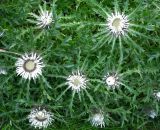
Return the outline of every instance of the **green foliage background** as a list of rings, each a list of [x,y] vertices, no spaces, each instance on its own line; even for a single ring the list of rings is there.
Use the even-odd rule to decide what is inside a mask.
[[[97,23],[104,23],[107,21],[93,11],[97,2],[93,0],[57,0],[56,2],[51,0],[46,4],[48,9],[53,8],[55,22],[51,25],[49,29],[34,29],[35,25],[26,21],[31,17],[27,14],[31,12],[36,13],[39,9],[39,5],[44,6],[43,0],[0,0],[0,29],[5,33],[0,39],[0,48],[13,52],[22,54],[33,51],[42,55],[46,66],[44,69],[43,74],[36,82],[32,81],[24,81],[20,76],[16,76],[15,67],[17,56],[9,53],[0,53],[0,66],[7,68],[8,75],[0,75],[0,128],[3,130],[33,130],[33,127],[30,127],[27,117],[32,107],[38,105],[44,105],[55,114],[55,122],[46,130],[95,130],[100,129],[91,126],[88,120],[92,106],[102,109],[107,116],[105,117],[106,127],[104,130],[160,130],[159,121],[159,116],[154,119],[147,117],[143,111],[143,108],[150,107],[159,112],[159,103],[152,95],[155,90],[160,90],[160,69],[159,65],[160,61],[160,4],[159,0],[118,0],[119,7],[123,9],[124,5],[127,4],[127,13],[130,13],[138,7],[138,11],[134,15],[133,20],[139,27],[133,29],[142,34],[134,34],[130,36],[136,44],[143,48],[141,51],[133,46],[131,42],[122,42],[123,46],[122,50],[123,54],[122,64],[119,63],[120,55],[118,41],[116,42],[112,56],[110,52],[112,44],[103,43],[104,45],[95,47],[98,42],[94,37],[100,29]],[[89,89],[85,92],[80,93],[81,99],[77,93],[72,99],[73,95],[71,89],[62,94],[68,86],[64,85],[66,81],[65,76],[68,76],[73,70],[77,70],[78,68],[82,69],[84,74],[90,79]],[[127,86],[121,86],[121,89],[116,91],[110,91],[106,89],[106,85],[101,80],[108,71],[116,70],[118,68],[124,75],[123,81]],[[104,0],[97,0],[98,5],[110,8],[112,11],[114,7],[114,1]],[[97,7],[98,12],[102,10]]]

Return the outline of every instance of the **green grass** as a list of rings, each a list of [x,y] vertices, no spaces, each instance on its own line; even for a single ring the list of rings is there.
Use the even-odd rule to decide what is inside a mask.
[[[55,121],[45,130],[98,130],[102,128],[92,127],[88,120],[92,111],[92,107],[103,110],[105,117],[106,127],[101,129],[108,130],[160,130],[159,121],[159,115],[154,119],[150,119],[142,109],[149,107],[154,109],[159,114],[159,102],[152,96],[155,90],[160,91],[160,69],[159,65],[160,61],[160,21],[160,4],[158,0],[151,0],[145,1],[141,0],[119,0],[115,1],[101,0],[50,0],[46,5],[46,8],[53,11],[54,21],[48,29],[35,29],[36,25],[28,20],[33,18],[28,13],[38,13],[39,5],[45,6],[43,0],[0,0],[0,31],[5,33],[0,38],[0,48],[7,52],[0,52],[0,67],[7,69],[7,75],[0,75],[0,130],[33,130],[28,121],[27,117],[31,109],[35,106],[46,106],[54,115]],[[16,70],[15,63],[20,54],[28,53],[33,51],[41,55],[46,66],[43,70],[43,75],[34,81],[23,80],[22,77],[16,75]],[[116,7],[116,10],[125,11],[125,14],[129,15],[130,21],[133,25],[125,37],[116,38],[111,35],[107,36],[106,27],[101,25],[106,23],[106,13],[113,12]],[[71,89],[67,90],[66,79],[67,76],[79,68],[89,80],[86,90],[74,94]],[[108,73],[116,70],[122,77],[122,84],[119,89],[114,91],[106,89],[106,85],[102,79]]]

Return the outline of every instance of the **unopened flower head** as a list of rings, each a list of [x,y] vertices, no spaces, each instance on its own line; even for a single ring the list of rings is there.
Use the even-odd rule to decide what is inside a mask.
[[[69,75],[67,79],[67,82],[65,82],[69,85],[67,86],[73,90],[73,91],[78,92],[83,89],[86,89],[87,85],[87,81],[89,80],[87,80],[85,75],[83,75],[79,70],[75,72],[72,72],[72,75]]]
[[[104,127],[105,127],[104,116],[102,112],[98,112],[100,113],[96,113],[91,116],[90,121],[92,125],[92,126],[96,126],[96,127],[100,126],[101,128]]]
[[[111,32],[113,35],[118,36],[124,35],[127,31],[129,26],[129,22],[128,17],[123,14],[124,13],[115,12],[115,13],[110,14],[112,15],[108,15],[107,22],[107,31],[108,29],[110,33]]]
[[[35,24],[39,27],[37,28],[44,28],[49,26],[53,21],[53,15],[51,11],[47,11],[45,8],[43,11],[42,7],[40,7],[39,16],[33,13],[30,13],[30,15],[34,17],[36,20],[32,20],[32,21],[30,20],[32,22],[33,21],[35,23],[37,23]]]
[[[42,61],[42,57],[39,57],[41,56],[35,53],[28,53],[30,54],[25,53],[25,54],[21,56],[21,57],[17,59],[17,61],[15,65],[16,65],[16,71],[17,75],[19,75],[23,77],[24,79],[28,79],[30,80],[31,78],[35,79],[39,76],[42,75],[42,68],[44,67],[44,63]]]
[[[2,68],[0,68],[0,75],[6,75],[7,73],[6,69]]]
[[[53,114],[52,113],[45,110],[44,108],[39,107],[37,108],[33,108],[28,116],[29,121],[31,126],[33,126],[33,127],[41,129],[42,128],[46,128],[50,125],[52,125],[50,124],[54,121],[53,117]]]
[[[112,74],[108,73],[105,77],[104,75],[104,78],[103,78],[105,82],[109,88],[109,89],[113,89],[118,88],[120,84],[119,83],[119,75],[118,77],[117,73],[110,73]]]
[[[147,115],[151,118],[153,119],[158,116],[157,115],[157,114],[155,110],[153,109],[149,111],[148,111]]]
[[[154,92],[153,95],[159,102],[160,100],[160,92]]]

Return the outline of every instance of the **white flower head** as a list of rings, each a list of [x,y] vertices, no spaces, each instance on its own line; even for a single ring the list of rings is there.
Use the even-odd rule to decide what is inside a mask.
[[[111,15],[108,15],[107,22],[107,30],[109,30],[113,35],[117,36],[124,35],[126,33],[129,26],[129,22],[128,17],[123,14],[125,13],[114,12],[116,13],[112,13]]]
[[[45,9],[43,10],[41,6],[40,7],[39,16],[33,13],[30,13],[30,15],[31,15],[35,18],[37,19],[34,21],[34,24],[35,22],[38,27],[39,28],[44,28],[49,26],[53,21],[53,16],[52,12]]]
[[[96,127],[100,126],[101,128],[104,127],[105,127],[104,116],[102,112],[98,112],[100,113],[96,113],[91,116],[90,121],[92,125],[92,126],[96,126]]]
[[[33,127],[41,129],[42,128],[46,128],[50,125],[52,125],[50,124],[54,121],[53,117],[53,114],[52,113],[45,110],[44,108],[39,107],[37,108],[33,108],[28,116],[29,121],[31,126],[33,126]]]
[[[73,91],[78,92],[82,89],[86,89],[87,85],[87,81],[89,80],[87,80],[85,75],[83,75],[79,70],[75,72],[72,72],[72,75],[69,75],[67,79],[67,82],[66,82],[69,88],[71,88]]]
[[[2,68],[0,68],[0,75],[6,75],[7,73],[6,69]]]
[[[160,100],[160,92],[154,92],[153,95],[159,102]]]
[[[104,75],[104,78],[103,78],[105,82],[109,88],[109,89],[113,89],[118,88],[120,84],[119,83],[119,75],[118,77],[117,73],[111,73],[113,74],[108,73],[105,77]]]
[[[148,111],[148,113],[147,113],[150,118],[155,119],[153,118],[157,117],[157,115],[156,111],[152,109],[153,110]]]
[[[42,75],[42,68],[45,66],[43,62],[42,61],[42,57],[39,57],[41,56],[33,52],[28,54],[26,53],[19,58],[17,60],[15,64],[16,66],[16,71],[17,75],[19,75],[23,77],[24,79],[28,79],[30,80],[31,78],[35,79],[39,76]]]

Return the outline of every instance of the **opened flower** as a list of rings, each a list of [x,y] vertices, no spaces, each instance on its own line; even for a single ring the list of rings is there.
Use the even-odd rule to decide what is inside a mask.
[[[42,128],[46,128],[50,125],[52,125],[50,124],[54,121],[53,117],[53,114],[52,113],[45,110],[44,108],[39,107],[37,108],[33,108],[28,116],[29,121],[31,126],[33,126],[33,127],[41,129]]]
[[[100,19],[92,23],[96,26],[99,26],[98,29],[97,33],[96,31],[93,38],[95,42],[95,44],[92,49],[95,50],[104,46],[108,47],[109,44],[110,48],[110,54],[113,55],[115,49],[117,52],[118,48],[120,53],[119,57],[121,63],[122,62],[124,58],[124,49],[123,47],[125,46],[137,49],[139,52],[143,52],[145,50],[139,45],[141,44],[137,44],[135,40],[132,39],[133,36],[148,38],[151,38],[143,33],[139,32],[137,28],[142,28],[146,29],[147,27],[135,23],[134,20],[136,17],[140,17],[137,14],[141,11],[139,7],[134,9],[130,9],[130,10],[131,11],[125,10],[129,8],[127,4],[124,8],[125,9],[119,9],[121,8],[118,1],[113,2],[114,4],[114,10],[105,7],[101,4],[96,1],[95,1],[91,3],[94,4],[93,8],[94,12],[101,17]],[[101,22],[99,22],[101,19],[102,18],[105,19]],[[85,1],[88,3],[90,2]]]
[[[117,36],[124,35],[127,31],[129,25],[129,21],[127,17],[127,16],[124,15],[124,13],[116,12],[114,13],[113,13],[110,15],[108,15],[107,22],[107,30],[113,34],[113,35]]]
[[[16,65],[16,71],[17,75],[19,75],[23,77],[25,79],[29,79],[29,81],[32,77],[32,79],[36,79],[38,76],[42,75],[42,68],[45,66],[43,62],[42,61],[42,57],[39,55],[35,53],[28,53],[30,54],[25,53],[25,54],[21,56],[21,57],[17,59],[17,61],[15,65]]]
[[[78,92],[83,89],[86,89],[87,85],[86,84],[88,80],[86,79],[85,75],[83,75],[79,70],[77,71],[72,73],[72,75],[69,75],[67,79],[67,82],[65,82],[69,85],[67,86],[73,90],[73,91]]]

